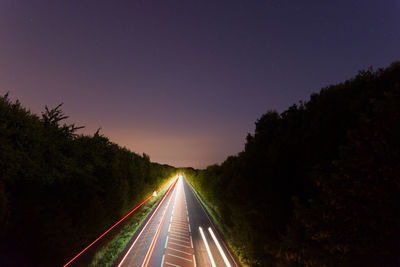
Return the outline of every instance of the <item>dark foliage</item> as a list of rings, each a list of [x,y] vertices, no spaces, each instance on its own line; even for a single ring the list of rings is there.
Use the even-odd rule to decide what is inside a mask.
[[[400,266],[400,257],[398,251],[400,244],[400,63],[396,62],[386,69],[361,71],[356,77],[343,83],[322,89],[319,94],[313,94],[308,102],[292,106],[282,114],[272,111],[268,112],[257,121],[254,135],[248,135],[245,150],[236,156],[230,157],[219,166],[211,166],[203,171],[188,171],[191,183],[215,206],[225,225],[232,243],[239,248],[243,256],[251,266]]]
[[[46,108],[41,118],[22,108],[18,101],[13,103],[6,96],[0,98],[0,257],[2,266],[14,265],[19,266],[56,266],[65,263],[117,220],[145,198],[155,188],[175,171],[173,167],[152,163],[147,155],[140,156],[111,142],[97,132],[92,136],[77,135],[76,130],[80,128],[73,125],[60,124],[65,117],[59,107],[50,110]]]

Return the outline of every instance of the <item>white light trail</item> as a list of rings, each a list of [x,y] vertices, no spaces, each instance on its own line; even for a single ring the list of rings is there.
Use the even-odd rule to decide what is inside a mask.
[[[206,247],[207,252],[210,259],[211,263],[213,267],[216,267],[216,264],[215,263],[209,247],[203,231],[201,227],[199,227],[199,230],[202,237],[204,243]]]
[[[224,262],[225,262],[226,266],[231,267],[231,266],[225,254],[222,249],[222,248],[219,243],[210,226],[208,229],[214,241],[215,242],[220,253],[223,258]]]

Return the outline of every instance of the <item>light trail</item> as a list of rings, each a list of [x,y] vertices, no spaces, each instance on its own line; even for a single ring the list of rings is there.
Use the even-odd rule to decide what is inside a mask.
[[[153,213],[140,232],[131,246],[121,261],[118,265],[118,267],[122,266],[123,262],[127,259],[126,258],[132,249],[143,232],[146,228],[149,223],[152,219],[161,205],[169,194],[169,193],[174,187],[178,180],[177,178],[174,183],[172,185],[168,190],[162,199]]]
[[[206,247],[207,252],[210,259],[211,263],[213,267],[216,267],[216,264],[215,263],[209,247],[205,236],[203,231],[201,227],[199,227],[199,230],[202,237],[204,243]]]
[[[123,221],[130,215],[139,208],[151,198],[154,196],[154,193],[147,198],[141,203],[127,214],[111,227],[101,235],[89,245],[63,266],[64,267],[68,266],[69,265],[82,254],[99,240],[103,237],[114,228]],[[159,191],[160,192],[168,185],[164,185]]]
[[[215,225],[214,224],[213,222],[201,203],[195,191],[190,183],[187,183],[189,187],[189,188],[195,196],[196,199],[200,206],[203,210],[211,225]],[[229,255],[236,267],[240,266],[236,263],[236,261],[229,250],[226,244],[224,242],[223,244],[227,251]]]
[[[151,257],[156,243],[159,235],[161,231],[162,225],[165,219],[172,197],[171,197],[168,202],[167,206],[164,212],[162,219],[159,224],[157,228],[156,235],[153,237],[150,248],[149,249],[146,254],[144,262],[142,263],[142,267],[147,267],[149,263]],[[178,177],[178,181],[180,180]]]
[[[216,244],[219,251],[222,256],[224,261],[226,265],[226,266],[231,267],[231,266],[225,254],[222,249],[222,248],[219,243],[210,226],[208,229],[213,239]]]
[[[105,232],[101,235],[94,241],[79,253],[67,263],[62,267],[64,267],[68,266],[70,264],[77,258],[93,245],[110,231],[114,228],[124,220],[135,211],[145,203],[151,198],[154,196],[152,195],[151,195],[141,203],[127,214],[121,219],[111,227]]]

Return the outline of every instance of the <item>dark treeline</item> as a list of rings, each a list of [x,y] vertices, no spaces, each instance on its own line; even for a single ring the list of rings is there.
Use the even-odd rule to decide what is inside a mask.
[[[202,171],[186,170],[187,176],[195,187],[215,208],[227,230],[228,239],[237,247],[249,265],[256,266],[400,266],[400,228],[400,61],[385,69],[361,71],[356,77],[343,83],[322,89],[320,93],[311,95],[309,101],[292,106],[281,114],[271,110],[257,120],[254,135],[248,135],[244,151],[235,156],[230,157],[220,165],[211,166]]]
[[[60,266],[66,262],[141,201],[162,182],[176,171],[174,167],[152,163],[147,155],[140,156],[109,141],[109,139],[96,132],[93,136],[77,135],[75,126],[62,123],[65,117],[59,107],[51,110],[46,108],[41,117],[32,114],[21,106],[18,101],[12,102],[5,96],[0,98],[0,253],[1,265],[30,266]]]

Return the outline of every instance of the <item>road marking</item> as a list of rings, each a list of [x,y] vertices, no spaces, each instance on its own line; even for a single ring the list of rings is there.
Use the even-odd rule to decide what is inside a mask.
[[[186,254],[190,256],[190,255],[194,255],[192,253],[188,253],[184,251],[169,247],[168,249],[169,249],[182,253]]]
[[[184,238],[188,240],[189,240],[189,238],[185,236],[173,233],[170,233],[170,235],[174,235],[175,237]]]
[[[149,224],[153,217],[157,212],[157,211],[168,196],[171,191],[174,187],[177,181],[177,179],[174,184],[171,186],[162,199],[147,222],[139,233],[135,240],[121,261],[118,265],[118,267],[120,267],[126,259],[128,255],[136,243],[143,232],[147,227],[148,223]]]
[[[175,217],[174,219],[175,223],[186,223],[186,220],[182,218],[177,218]]]
[[[185,257],[181,257],[170,253],[168,253],[168,255],[178,258],[191,262],[192,262],[192,260],[184,258]]]
[[[184,189],[183,185],[181,180],[179,180],[175,196],[175,202],[173,206],[173,214],[175,215],[171,216],[171,221],[170,225],[168,229],[168,238],[167,245],[165,251],[165,255],[164,266],[179,266],[174,263],[185,266],[196,266],[194,255],[192,237],[190,233],[190,227],[188,218],[188,214]],[[182,260],[187,262],[183,264]]]
[[[182,266],[174,264],[167,262],[164,263],[166,264],[177,267],[181,267]]]
[[[162,267],[164,262],[165,254],[162,256],[162,259],[160,267]]]
[[[189,246],[178,244],[174,242],[170,241],[169,243],[179,246],[183,247],[190,248]]]
[[[152,240],[151,244],[148,251],[147,252],[144,260],[142,264],[142,267],[145,266],[147,267],[148,265],[154,249],[156,242],[161,231],[161,227],[163,223],[169,207],[172,198],[173,197],[169,198],[167,206],[164,211],[164,213],[160,222],[157,228],[156,234],[155,235]],[[175,195],[176,197],[176,194]]]
[[[165,249],[166,249],[168,241],[168,234],[166,240],[165,245]]]
[[[187,214],[187,219],[188,223],[187,221],[189,228],[189,233],[191,244],[192,250],[193,248],[193,244],[191,232],[190,222],[188,213]],[[183,187],[183,189],[185,204],[187,212],[188,212],[187,204],[185,189]],[[193,259],[194,267],[196,267],[197,266],[194,252],[193,255]]]
[[[173,233],[169,233],[174,236],[173,237],[173,238],[182,239],[183,240],[184,238],[186,242],[189,242],[189,238],[186,236],[181,235],[177,235]]]
[[[179,229],[181,229],[187,231],[188,231],[188,227],[187,226],[185,227],[177,225],[173,225],[172,227]]]
[[[172,223],[179,225],[186,225],[186,222],[175,221]]]
[[[170,238],[170,239],[178,241],[184,243],[191,243],[188,241],[184,240],[171,237]]]
[[[173,224],[174,222],[174,227],[187,228],[187,221],[184,222],[186,223],[180,222],[178,222],[174,221]]]
[[[201,227],[199,227],[199,230],[202,237],[204,243],[206,247],[207,252],[211,262],[211,265],[214,267],[216,267],[214,260],[209,247],[205,236],[203,231]]]
[[[90,244],[83,250],[79,253],[67,263],[62,267],[64,267],[68,266],[70,264],[77,258],[82,254],[94,244],[103,237],[115,227],[124,220],[141,206],[151,198],[154,197],[154,193],[156,193],[156,191],[146,199],[127,214],[100,236]],[[161,192],[168,184],[167,184],[157,190],[159,192]],[[172,183],[169,184],[170,186]]]
[[[177,229],[174,229],[169,232],[172,232],[183,233],[187,233],[187,231],[185,231]]]
[[[215,242],[220,253],[223,258],[224,261],[227,267],[231,267],[231,266],[225,254],[222,249],[222,248],[219,243],[210,226],[208,229],[214,241]]]

